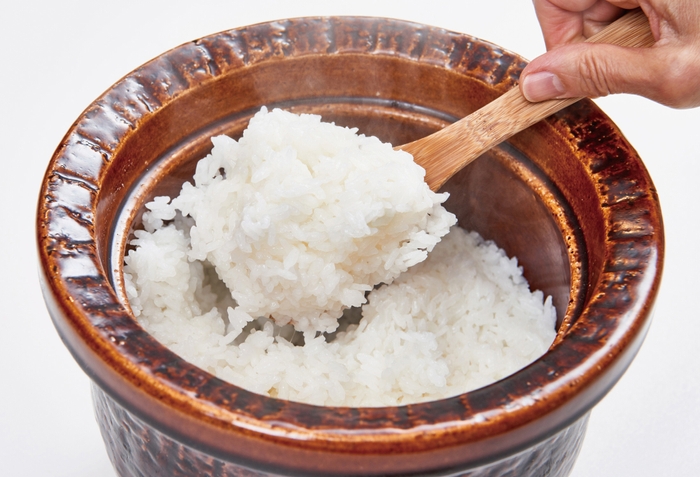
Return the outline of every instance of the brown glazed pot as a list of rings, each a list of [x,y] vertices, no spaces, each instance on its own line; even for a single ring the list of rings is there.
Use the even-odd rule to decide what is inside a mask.
[[[224,382],[182,360],[146,334],[119,299],[121,260],[129,230],[138,225],[139,209],[152,195],[175,192],[210,148],[209,136],[223,132],[236,137],[261,105],[321,114],[325,118],[397,144],[416,139],[465,115],[514,86],[524,63],[520,57],[469,36],[403,21],[350,17],[283,20],[219,33],[175,48],[127,75],[87,108],[68,132],[52,158],[40,193],[37,227],[42,284],[46,302],[58,332],[82,368],[93,379],[97,416],[113,463],[121,476],[369,475],[567,476],[582,442],[589,411],[619,379],[643,342],[660,279],[664,251],[662,221],[656,191],[638,156],[612,122],[591,101],[583,101],[525,131],[470,165],[444,186],[451,194],[447,207],[458,215],[461,226],[477,231],[518,257],[531,286],[552,295],[559,312],[557,340],[541,359],[502,381],[466,394],[434,402],[390,408],[343,408],[319,407],[260,396]]]

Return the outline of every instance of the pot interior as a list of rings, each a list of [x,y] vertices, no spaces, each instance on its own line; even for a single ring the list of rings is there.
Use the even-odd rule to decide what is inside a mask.
[[[557,312],[557,323],[563,334],[566,315],[574,312],[572,294],[581,289],[580,284],[572,288],[572,269],[581,270],[581,241],[574,213],[557,187],[535,163],[513,145],[504,143],[456,174],[442,189],[451,193],[445,207],[458,216],[459,225],[468,230],[475,230],[488,240],[493,240],[511,256],[517,257],[532,288],[552,296]],[[114,209],[114,226],[109,235],[103,235],[103,250],[109,250],[107,269],[112,271],[111,279],[121,298],[125,302],[121,273],[124,254],[134,229],[139,228],[145,203],[160,195],[177,196],[183,182],[191,180],[197,161],[211,151],[211,135],[225,134],[238,139],[258,107],[239,111],[233,110],[225,117],[211,123],[204,123],[155,158],[128,187],[128,192]],[[435,131],[460,118],[449,112],[409,103],[367,97],[339,98],[318,93],[316,97],[274,102],[260,102],[270,109],[278,107],[299,113],[313,113],[339,125],[358,128],[360,133],[376,136],[395,145],[406,143]],[[205,118],[208,111],[202,110],[198,114]]]

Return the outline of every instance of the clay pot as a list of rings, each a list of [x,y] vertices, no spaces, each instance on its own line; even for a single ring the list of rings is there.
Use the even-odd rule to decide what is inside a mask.
[[[210,135],[225,133],[237,137],[261,105],[321,114],[324,118],[399,145],[429,133],[465,115],[514,86],[525,62],[518,56],[469,36],[399,20],[348,17],[295,19],[257,25],[216,34],[175,48],[127,75],[87,108],[68,132],[50,162],[40,195],[37,228],[42,285],[48,309],[63,340],[93,382],[97,416],[113,463],[121,476],[370,475],[567,476],[581,444],[589,411],[619,379],[643,342],[660,279],[664,250],[662,220],[655,189],[639,157],[612,122],[591,101],[583,101],[530,128],[467,167],[443,187],[452,194],[446,206],[458,215],[461,225],[497,242],[508,254],[517,256],[532,287],[553,296],[558,312],[558,339],[541,359],[504,380],[466,394],[434,402],[390,408],[340,408],[312,406],[260,396],[224,382],[179,358],[143,331],[119,299],[121,261],[129,231],[138,224],[139,208],[155,194],[172,193],[191,175],[195,161],[208,153]]]

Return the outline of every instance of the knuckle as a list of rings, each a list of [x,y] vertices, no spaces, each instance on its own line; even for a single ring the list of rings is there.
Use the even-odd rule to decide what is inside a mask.
[[[578,68],[578,74],[582,81],[581,88],[587,97],[602,97],[616,92],[614,87],[610,84],[609,69],[606,64],[599,61],[593,55],[586,53],[579,59]]]

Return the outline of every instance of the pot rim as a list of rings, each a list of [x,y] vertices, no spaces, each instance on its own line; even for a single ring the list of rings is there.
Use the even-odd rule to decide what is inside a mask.
[[[404,29],[428,44],[468,45],[498,52],[509,71],[494,83],[492,70],[472,73],[501,92],[512,86],[525,63],[522,58],[474,37],[406,21],[368,17],[311,17],[268,22],[219,33],[174,48],[128,74],[92,103],[72,126],[53,155],[42,184],[37,213],[37,236],[42,288],[48,308],[59,334],[84,370],[112,398],[142,420],[186,444],[224,458],[235,457],[253,467],[277,469],[288,456],[328,455],[315,464],[298,464],[300,469],[319,469],[340,456],[362,461],[361,466],[392,454],[398,459],[430,452],[444,459],[445,469],[459,462],[484,463],[523,449],[558,432],[587,413],[616,382],[633,359],[645,335],[660,282],[664,250],[661,214],[655,191],[641,160],[612,122],[588,99],[545,120],[593,164],[597,151],[585,142],[586,126],[606,127],[620,157],[615,168],[598,167],[590,173],[598,185],[626,170],[631,176],[629,187],[616,201],[599,189],[607,235],[601,276],[589,289],[587,302],[563,339],[533,364],[496,383],[452,398],[398,407],[372,408],[321,407],[260,396],[224,382],[181,360],[154,340],[137,325],[112,288],[96,244],[95,227],[102,181],[114,155],[140,122],[190,90],[240,68],[318,53],[318,44],[294,45],[289,35],[299,31],[326,37],[342,28],[366,28],[371,36]],[[182,372],[175,377],[149,367],[148,356],[136,349],[124,354],[131,341],[170,354],[173,361],[182,361]],[[384,51],[377,43],[336,49],[328,55],[358,54],[387,55],[416,60],[406,44]],[[141,98],[139,85],[165,76],[179,77],[182,84],[158,98]],[[204,57],[212,62],[188,77],[177,70],[179,63]],[[259,38],[274,38],[265,55],[255,56],[246,49]],[[142,104],[129,113],[115,107],[126,100]],[[115,125],[108,136],[94,127],[99,121]],[[439,64],[435,66],[460,70],[459,62]],[[224,42],[231,46],[226,55],[216,50]],[[579,121],[574,133],[570,118]]]

